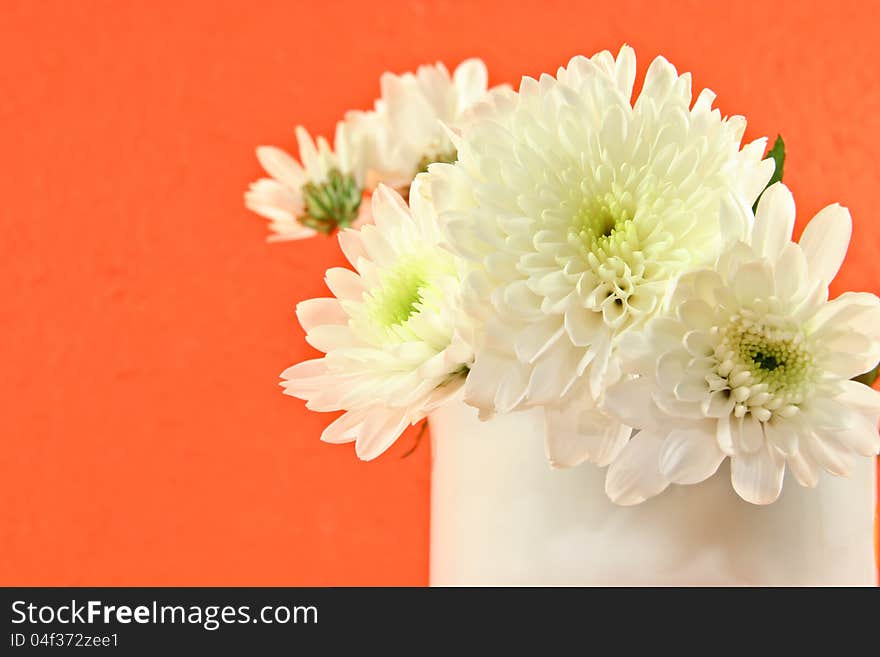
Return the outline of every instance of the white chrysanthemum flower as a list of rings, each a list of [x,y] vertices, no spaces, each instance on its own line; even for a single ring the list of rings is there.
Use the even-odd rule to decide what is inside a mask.
[[[377,101],[377,115],[386,117],[387,127],[383,133],[383,165],[375,168],[380,171],[384,183],[405,189],[419,172],[424,171],[431,162],[455,162],[456,150],[447,133],[447,129],[459,126],[468,110],[476,103],[484,99],[487,92],[488,74],[484,61],[477,59],[468,59],[460,64],[451,75],[442,63],[420,66],[416,72],[397,75],[387,72],[380,77],[381,100]]]
[[[694,271],[681,277],[666,313],[652,321],[646,331],[628,335],[620,349],[633,356],[626,369],[634,376],[611,386],[606,393],[606,407],[628,424],[640,429],[609,468],[605,488],[614,502],[633,505],[661,492],[670,482],[693,485],[713,475],[723,460],[730,457],[732,485],[741,498],[756,504],[772,503],[780,495],[786,462],[801,485],[816,486],[821,469],[836,475],[848,475],[855,457],[876,455],[880,444],[877,428],[880,415],[880,393],[850,379],[871,370],[880,358],[880,300],[871,293],[846,293],[828,302],[828,285],[843,260],[851,233],[850,212],[835,204],[818,213],[804,230],[799,244],[790,241],[796,213],[791,193],[780,183],[765,191],[758,206],[750,247],[740,241],[720,258],[716,267]]]
[[[323,137],[317,138],[317,145],[303,127],[296,127],[296,133],[302,165],[281,149],[270,146],[257,147],[258,161],[272,178],[263,178],[251,184],[245,195],[245,207],[270,220],[271,235],[269,241],[295,240],[310,237],[318,233],[328,233],[337,228],[356,226],[369,221],[369,203],[363,203],[371,157],[375,157],[375,141],[371,133],[374,123],[360,118],[356,121],[338,122],[334,144],[335,152]]]
[[[739,150],[746,121],[741,117],[723,118],[712,106],[715,94],[705,89],[692,107],[690,74],[680,75],[662,56],[651,63],[641,94],[633,106],[630,101],[637,66],[632,48],[623,47],[616,59],[606,51],[589,58],[576,57],[554,77],[524,78],[518,94],[499,90],[473,109],[473,117],[457,139],[458,163],[429,167],[433,195],[453,248],[474,266],[468,278],[468,301],[474,313],[481,313],[486,330],[466,385],[466,399],[486,415],[531,406],[545,406],[548,419],[548,455],[553,465],[573,465],[587,458],[606,463],[629,437],[629,428],[598,417],[594,408],[607,382],[617,376],[615,344],[620,335],[642,324],[660,308],[674,278],[691,268],[714,260],[728,239],[741,236],[751,218],[750,207],[773,173],[773,161],[762,161],[766,140],[760,139]]]
[[[333,443],[356,441],[356,452],[361,459],[373,459],[387,449],[409,425],[417,422],[461,388],[472,358],[465,317],[459,307],[461,280],[457,258],[439,246],[440,232],[430,203],[415,184],[410,209],[397,193],[382,185],[372,196],[374,224],[339,233],[340,245],[355,271],[336,267],[328,270],[325,279],[335,298],[315,299],[298,304],[297,313],[309,344],[327,355],[298,364],[283,372],[285,393],[306,400],[308,409],[319,411],[347,411],[323,431],[322,440]]]
[[[431,162],[455,162],[455,151],[446,130],[458,125],[469,108],[486,95],[488,71],[480,59],[470,59],[459,65],[451,76],[443,64],[420,66],[416,73],[397,75],[386,73],[381,78],[381,96],[372,111],[349,111],[337,126],[334,151],[325,139],[318,137],[317,146],[302,126],[296,130],[302,164],[278,148],[263,145],[257,149],[257,158],[270,177],[253,182],[245,195],[246,207],[270,220],[273,233],[269,241],[301,239],[336,229],[362,225],[371,221],[367,198],[378,185],[383,183],[407,193],[413,178]]]

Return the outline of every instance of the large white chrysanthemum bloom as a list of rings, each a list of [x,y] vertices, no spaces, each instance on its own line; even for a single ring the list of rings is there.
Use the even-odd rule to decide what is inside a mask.
[[[597,415],[594,406],[617,373],[615,345],[620,335],[641,325],[660,308],[674,278],[691,268],[714,260],[728,239],[742,235],[751,219],[750,207],[773,173],[773,161],[762,161],[765,139],[739,149],[746,121],[741,117],[723,118],[712,106],[714,93],[703,90],[692,107],[690,74],[681,75],[661,56],[650,65],[642,92],[633,106],[630,101],[637,66],[632,48],[623,47],[616,59],[609,52],[574,59],[554,77],[524,78],[518,92],[496,91],[474,108],[471,119],[457,138],[458,160],[454,165],[433,164],[428,171],[434,199],[454,250],[469,261],[468,302],[475,315],[481,313],[485,329],[466,387],[466,400],[487,415],[532,406],[545,406],[548,418],[547,453],[553,465],[573,465],[588,458],[604,464],[629,437],[629,428]]]
[[[459,127],[469,109],[476,103],[484,99],[487,92],[488,74],[484,61],[477,59],[468,59],[460,64],[451,75],[442,63],[420,66],[415,73],[394,74],[389,72],[381,75],[381,99],[377,101],[375,114],[387,120],[387,128],[381,133],[384,141],[380,146],[382,160],[380,165],[375,167],[387,184],[406,189],[417,174],[426,170],[429,164],[435,162],[455,162],[456,150],[448,135],[448,129]]]
[[[355,271],[344,268],[328,269],[325,280],[336,298],[314,299],[300,303],[296,310],[309,344],[326,354],[322,357],[295,365],[282,374],[285,393],[308,401],[307,408],[317,411],[347,411],[325,429],[320,439],[333,443],[356,441],[356,452],[361,459],[373,459],[387,449],[409,425],[417,422],[461,388],[472,358],[466,318],[461,312],[459,303],[461,283],[459,265],[454,255],[439,246],[441,235],[430,203],[414,184],[410,210],[397,193],[381,185],[371,198],[375,224],[339,233],[340,245]]]
[[[302,164],[281,149],[270,146],[259,146],[256,152],[259,161],[270,177],[260,179],[251,184],[245,195],[245,207],[270,220],[272,234],[268,239],[274,241],[303,239],[319,233],[330,233],[335,229],[359,225],[369,220],[369,203],[362,203],[365,195],[369,168],[375,152],[374,122],[369,122],[359,117],[357,121],[338,122],[334,143],[335,151],[323,137],[317,138],[317,144],[303,127],[297,126],[296,133]]]
[[[606,407],[628,424],[640,429],[612,464],[607,474],[606,490],[614,502],[633,505],[661,492],[670,483],[695,484],[713,475],[725,458],[730,458],[732,485],[740,497],[755,504],[772,503],[780,495],[786,463],[799,484],[814,487],[822,470],[837,475],[847,475],[856,456],[876,456],[880,443],[877,428],[880,415],[880,393],[849,379],[870,370],[880,358],[880,300],[871,293],[846,293],[828,302],[828,285],[843,260],[851,233],[850,212],[835,204],[818,213],[804,230],[799,244],[790,241],[796,212],[790,192],[780,183],[766,190],[759,204],[750,246],[740,241],[721,257],[716,267],[698,270],[681,277],[666,313],[652,321],[646,331],[627,335],[620,350],[634,357],[625,364],[630,377],[608,388]]]

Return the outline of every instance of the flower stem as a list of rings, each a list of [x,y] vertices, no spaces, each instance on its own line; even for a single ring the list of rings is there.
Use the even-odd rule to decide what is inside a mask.
[[[401,459],[406,458],[413,454],[419,446],[426,431],[428,427],[428,421],[426,418],[422,423],[422,424],[416,437],[413,446],[400,457]]]

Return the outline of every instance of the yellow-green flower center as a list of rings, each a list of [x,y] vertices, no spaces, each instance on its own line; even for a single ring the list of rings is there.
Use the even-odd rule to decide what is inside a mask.
[[[652,293],[640,292],[640,286],[654,277],[658,267],[648,259],[640,230],[635,218],[635,204],[630,193],[607,192],[586,198],[577,205],[569,223],[567,240],[570,247],[580,255],[580,261],[570,268],[575,271],[579,267],[588,269],[592,274],[584,300],[586,308],[603,314],[604,322],[615,329],[623,329],[642,319],[655,307],[657,302]]]
[[[730,333],[729,340],[740,358],[736,359],[748,368],[756,382],[767,384],[770,393],[794,392],[811,379],[813,370],[813,359],[803,342],[803,335],[799,332],[755,324],[745,319],[741,319]]]
[[[442,281],[448,276],[456,276],[456,270],[453,258],[448,252],[435,248],[420,248],[400,257],[393,265],[379,271],[375,282],[363,300],[363,313],[357,321],[359,331],[364,335],[369,335],[372,342],[381,343],[424,339],[423,329],[427,330],[418,320],[426,310],[428,314],[427,324],[431,324],[431,313],[438,313],[443,303]]]
[[[371,295],[366,304],[368,314],[375,324],[384,328],[402,325],[418,310],[418,306],[422,300],[422,291],[426,284],[426,273],[425,268],[415,261],[398,263],[396,267],[387,271],[382,278],[380,285]]]
[[[571,236],[578,239],[588,252],[596,253],[602,251],[607,253],[613,250],[620,243],[626,241],[633,214],[630,204],[622,202],[617,196],[611,193],[592,198],[586,201],[575,215],[572,223]]]
[[[817,367],[805,335],[796,327],[788,326],[784,320],[762,321],[746,311],[739,315],[733,316],[727,325],[719,329],[720,341],[715,351],[717,384],[729,389],[735,403],[734,412],[739,418],[750,412],[761,421],[767,421],[774,413],[787,417],[797,412],[799,404],[803,402],[815,381]]]

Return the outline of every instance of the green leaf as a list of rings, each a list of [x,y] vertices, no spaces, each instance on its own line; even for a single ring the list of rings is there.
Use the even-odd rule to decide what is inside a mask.
[[[785,144],[781,135],[778,135],[773,145],[766,155],[764,159],[773,159],[775,163],[775,169],[765,189],[770,186],[778,182],[782,181],[785,157]],[[764,190],[760,194],[753,207],[753,212],[757,211],[758,202]]]
[[[781,135],[778,135],[772,147],[764,158],[767,159],[772,158],[775,162],[776,167],[774,173],[769,181],[768,186],[781,181],[783,177],[783,172],[785,157],[785,144]]]
[[[852,380],[866,385],[871,387],[877,379],[880,372],[880,362],[878,365],[868,372],[853,378]]]

